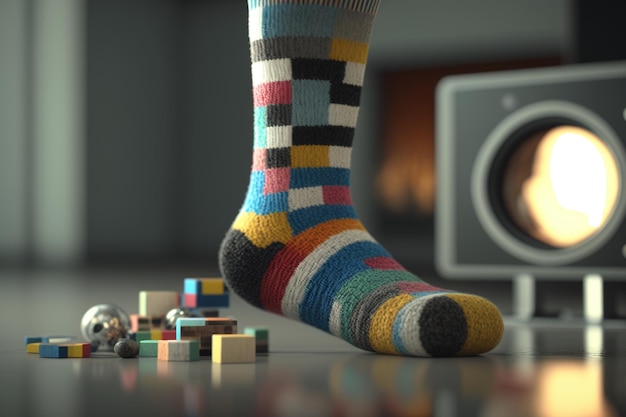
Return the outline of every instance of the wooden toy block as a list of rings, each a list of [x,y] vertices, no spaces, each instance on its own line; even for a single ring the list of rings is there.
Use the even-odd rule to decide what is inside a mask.
[[[48,343],[57,343],[55,344],[69,343],[73,342],[77,339],[76,338],[75,336],[47,336]]]
[[[144,330],[161,329],[165,328],[165,315],[149,316],[144,316],[137,314],[132,314],[129,316],[131,325],[131,331],[136,332]]]
[[[243,333],[245,334],[254,336],[255,338],[256,354],[264,354],[269,352],[269,331],[267,328],[251,327],[245,327]]]
[[[139,343],[145,340],[176,340],[177,335],[176,330],[158,330],[155,329],[151,330],[144,330],[134,333],[132,338]]]
[[[200,347],[200,356],[211,356],[212,344],[212,336],[215,334],[237,334],[237,320],[229,318],[221,318],[182,318],[177,321],[176,340],[198,340]]]
[[[216,295],[223,294],[226,289],[223,278],[186,278],[184,281],[184,293],[188,294],[211,295]]]
[[[185,307],[192,308],[202,308],[207,307],[211,308],[224,307],[228,307],[230,295],[228,291],[223,294],[215,295],[211,295],[189,294],[185,293],[183,299],[183,303]]]
[[[92,345],[88,343],[73,343],[69,344],[62,344],[61,346],[67,346],[67,358],[89,358],[91,355],[91,351]]]
[[[193,313],[200,317],[219,317],[220,314],[218,309],[208,308],[197,308],[192,310]]]
[[[213,307],[229,307],[229,293],[224,283],[223,278],[186,278],[184,281],[184,288],[182,302],[184,306],[190,308]]]
[[[132,338],[137,342],[140,343],[145,340],[152,340],[152,334],[150,330],[143,330],[135,333],[134,334]]]
[[[162,330],[161,332],[161,336],[162,340],[176,340],[176,330]]]
[[[139,357],[158,357],[158,340],[143,340],[139,342]]]
[[[199,342],[196,340],[160,340],[158,343],[158,348],[157,359],[165,361],[195,361],[199,360]]]
[[[68,347],[66,346],[57,344],[41,343],[39,346],[39,353],[40,357],[45,358],[68,358]]]
[[[139,291],[139,316],[164,316],[172,309],[180,307],[180,295],[178,292],[168,291]]]
[[[51,345],[56,345],[63,346],[67,348],[67,358],[86,358],[91,356],[92,345],[88,343],[45,343],[37,342],[35,343],[29,343],[26,347],[27,353],[40,354],[40,347],[42,344]],[[64,356],[56,356],[63,353],[54,350],[53,348],[46,348],[51,350],[44,352],[45,357],[66,357]]]
[[[25,337],[24,339],[25,345],[27,345],[33,343],[49,343],[49,341],[48,337],[34,337],[30,336],[32,337]]]
[[[28,343],[26,346],[26,352],[28,353],[39,354],[39,346],[43,343],[41,342],[35,342],[33,343]]]
[[[256,358],[255,349],[255,337],[251,335],[239,334],[223,335],[225,334],[215,334],[212,338],[212,361],[216,363],[250,363],[255,362]]]

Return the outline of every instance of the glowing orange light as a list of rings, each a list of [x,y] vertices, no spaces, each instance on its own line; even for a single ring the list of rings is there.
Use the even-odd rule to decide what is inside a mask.
[[[515,201],[509,202],[508,209],[520,227],[538,240],[556,247],[569,247],[580,243],[598,232],[610,217],[616,205],[620,187],[618,169],[615,159],[605,143],[588,130],[573,126],[559,126],[532,138],[532,144],[525,150],[527,163],[531,153],[530,171],[520,185]],[[517,158],[516,167],[508,169],[520,169],[519,165],[521,158]],[[509,179],[520,175],[510,173]]]

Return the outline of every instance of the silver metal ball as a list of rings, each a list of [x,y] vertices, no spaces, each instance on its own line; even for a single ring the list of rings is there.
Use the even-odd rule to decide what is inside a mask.
[[[195,313],[192,309],[181,307],[172,309],[166,314],[165,319],[165,325],[166,329],[170,329],[171,330],[176,329],[176,322],[179,318],[200,317],[199,315]]]
[[[130,326],[130,320],[129,316],[124,310],[117,306],[112,304],[100,304],[92,307],[86,311],[81,320],[81,330],[83,337],[95,347],[105,350],[112,350],[119,339],[128,337]]]

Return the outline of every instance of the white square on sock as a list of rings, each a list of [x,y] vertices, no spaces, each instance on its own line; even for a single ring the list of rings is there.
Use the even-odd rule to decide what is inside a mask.
[[[312,187],[293,189],[289,189],[288,199],[289,209],[290,211],[318,205],[323,205],[324,201],[323,198],[323,190],[321,186],[316,187]]]
[[[340,104],[330,104],[329,109],[329,119],[328,121],[330,125],[339,126],[352,127],[356,127],[357,120],[358,116],[359,107]]]
[[[288,81],[292,79],[292,68],[290,59],[277,59],[273,60],[256,62],[252,64],[252,78],[254,86],[265,83],[279,81]]]
[[[361,86],[363,85],[363,80],[365,72],[365,64],[353,62],[346,63],[344,78],[343,81],[346,84]]]
[[[279,148],[288,147],[292,145],[292,126],[271,126],[267,128],[266,133],[266,148]]]
[[[351,155],[352,147],[330,146],[329,151],[329,166],[335,168],[343,168],[350,169]]]
[[[250,41],[254,41],[262,39],[262,14],[263,8],[259,7],[249,11],[249,37]]]

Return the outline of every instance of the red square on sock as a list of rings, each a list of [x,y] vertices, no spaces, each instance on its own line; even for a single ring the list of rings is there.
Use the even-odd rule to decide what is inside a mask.
[[[265,173],[264,195],[272,194],[281,192],[285,192],[289,190],[290,178],[290,168],[272,168],[266,170]]]
[[[260,84],[254,87],[253,94],[254,107],[260,107],[279,104],[292,104],[292,90],[291,81],[275,81],[277,82],[272,82]]]
[[[325,204],[342,205],[352,205],[351,195],[350,192],[350,188],[346,186],[323,186],[323,199]]]

